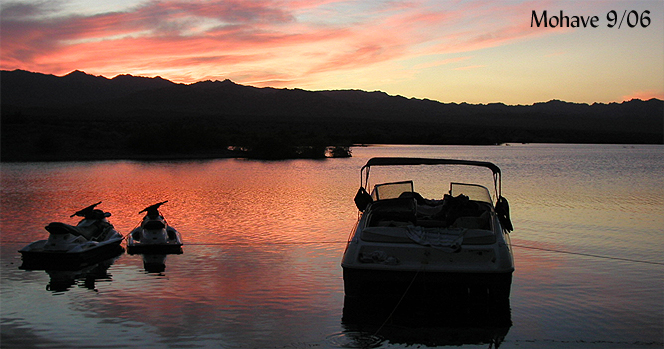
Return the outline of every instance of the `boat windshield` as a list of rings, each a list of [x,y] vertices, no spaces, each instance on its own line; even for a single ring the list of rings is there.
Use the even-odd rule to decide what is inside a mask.
[[[486,202],[493,205],[493,202],[489,191],[485,186],[475,184],[455,183],[454,182],[450,184],[450,196],[456,197],[461,194],[468,196],[470,200]]]
[[[402,193],[407,192],[414,192],[413,181],[405,181],[388,183],[380,184],[375,185],[371,195],[374,201],[379,200],[383,200],[387,199],[398,198]]]

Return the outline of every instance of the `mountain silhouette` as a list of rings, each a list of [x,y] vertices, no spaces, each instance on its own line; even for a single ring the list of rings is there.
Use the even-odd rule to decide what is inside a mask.
[[[0,71],[2,114],[2,161],[77,158],[81,156],[115,158],[143,156],[223,156],[229,147],[250,149],[262,144],[267,147],[342,145],[369,143],[435,144],[488,144],[512,142],[625,143],[663,143],[663,101],[656,99],[604,104],[573,103],[556,100],[526,105],[448,103],[356,90],[309,91],[300,89],[260,88],[237,84],[229,80],[178,84],[159,77],[153,78],[119,75],[111,79],[90,75],[78,70],[61,77],[19,70]]]

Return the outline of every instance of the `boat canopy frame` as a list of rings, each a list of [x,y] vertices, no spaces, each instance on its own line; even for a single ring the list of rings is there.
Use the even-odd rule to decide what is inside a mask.
[[[375,166],[406,166],[429,165],[462,165],[484,167],[489,169],[493,172],[494,188],[497,199],[502,197],[501,188],[501,171],[498,166],[490,162],[485,161],[465,160],[453,159],[431,158],[392,157],[375,157],[368,160],[366,164],[361,168],[360,175],[360,187],[367,189],[369,182],[370,167]]]

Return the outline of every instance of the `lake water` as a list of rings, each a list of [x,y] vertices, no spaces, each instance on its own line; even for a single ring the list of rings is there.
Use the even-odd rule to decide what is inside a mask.
[[[462,345],[472,348],[660,348],[664,345],[664,147],[660,145],[567,145],[533,144],[505,146],[378,146],[353,148],[353,158],[264,162],[233,159],[202,161],[153,162],[124,161],[2,164],[0,217],[1,259],[1,346],[28,348],[322,348],[363,347],[394,348]],[[515,231],[511,234],[516,266],[509,305],[496,313],[484,311],[482,303],[458,307],[453,299],[439,300],[450,305],[446,320],[426,325],[419,311],[401,307],[393,316],[403,316],[407,321],[390,318],[392,306],[346,315],[340,261],[357,212],[352,199],[360,183],[359,168],[373,156],[407,156],[457,158],[492,161],[503,170],[503,195],[509,200]],[[20,269],[19,247],[47,236],[44,226],[52,220],[75,224],[72,212],[99,201],[118,231],[125,235],[139,223],[141,208],[168,199],[160,211],[182,234],[185,243],[183,255],[167,255],[163,272],[147,268],[141,255],[125,255],[94,268],[73,272]],[[414,185],[442,197],[447,185],[439,186],[419,170],[399,174],[424,177]],[[364,315],[375,315],[366,323],[352,321]],[[500,338],[495,342],[484,338],[486,333]],[[436,174],[454,177],[456,170]],[[469,175],[478,178],[491,172]]]

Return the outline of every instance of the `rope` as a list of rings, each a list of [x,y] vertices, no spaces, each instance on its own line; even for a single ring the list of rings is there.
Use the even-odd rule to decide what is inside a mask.
[[[127,240],[128,242],[128,239],[131,234],[131,232],[132,232],[142,224],[140,223],[139,223],[133,228],[132,228],[128,234],[123,237],[123,240]]]
[[[235,246],[256,245],[301,245],[324,244],[347,244],[347,241],[298,241],[294,242],[282,241],[273,241],[251,242],[241,242],[234,241],[230,242],[226,242],[208,243],[210,242],[202,243],[187,243],[187,245],[194,246],[218,246],[231,245]]]
[[[553,249],[529,246],[515,244],[511,244],[511,246],[516,247],[537,250],[558,253],[560,253],[606,259],[648,264],[657,265],[664,265],[664,262],[659,262],[640,260],[627,258],[606,256],[586,253],[575,252]],[[263,244],[276,245],[300,245],[323,244],[346,244],[348,241],[311,241],[289,242],[266,242],[261,243]],[[218,243],[189,243],[186,245],[252,245],[261,244],[260,242],[222,242]]]
[[[552,249],[537,247],[520,245],[516,244],[512,244],[513,247],[516,247],[529,249],[545,251],[559,253],[569,254],[597,258],[616,260],[631,262],[648,264],[659,265],[664,265],[664,262],[647,261],[627,258],[606,256],[585,253],[573,252],[561,250]]]
[[[378,336],[377,335],[392,317],[392,316],[399,306],[407,294],[421,270],[422,269],[418,269],[418,270],[413,277],[408,286],[405,290],[401,297],[385,320],[378,329],[374,332],[374,336]]]
[[[647,261],[627,258],[606,256],[586,253],[575,252],[553,249],[538,247],[515,244],[511,244],[510,246],[528,249],[559,253],[583,256],[588,257],[622,261],[655,265],[664,265],[664,262]],[[241,245],[256,245],[260,244],[269,245],[301,245],[324,244],[347,244],[349,241],[313,241],[291,242],[270,242],[267,241],[263,242],[230,242],[208,243],[187,243],[187,245],[194,246],[206,246]],[[2,243],[29,243],[25,241],[13,241],[2,241]],[[127,234],[123,239],[127,239],[129,234]]]

